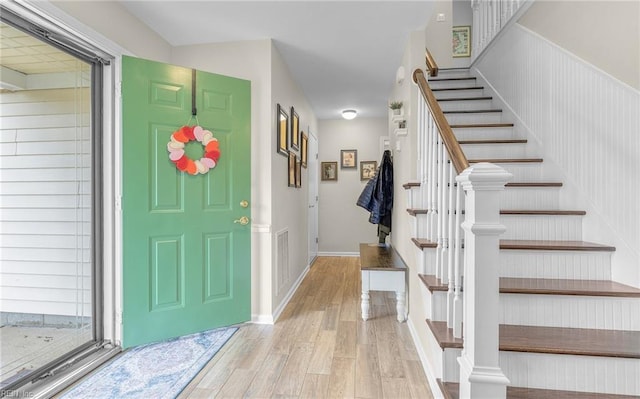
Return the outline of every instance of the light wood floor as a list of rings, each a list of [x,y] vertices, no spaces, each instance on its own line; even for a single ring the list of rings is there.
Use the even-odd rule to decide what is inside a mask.
[[[371,292],[371,319],[363,323],[360,314],[360,278],[358,258],[320,257],[316,261],[275,325],[243,325],[230,340],[187,387],[178,398],[312,398],[337,397],[360,398],[433,398],[406,324],[396,322],[394,293]]]

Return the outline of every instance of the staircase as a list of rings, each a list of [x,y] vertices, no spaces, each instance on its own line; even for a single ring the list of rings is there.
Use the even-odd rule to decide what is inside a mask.
[[[574,209],[559,209],[559,194],[563,184],[545,171],[543,158],[532,151],[527,141],[495,104],[494,100],[467,70],[441,70],[437,77],[429,79],[429,85],[470,164],[486,162],[498,165],[514,175],[502,194],[500,205],[500,221],[507,229],[500,239],[499,286],[499,319],[499,361],[502,371],[510,381],[507,390],[507,398],[640,398],[640,289],[612,281],[610,259],[615,248],[605,244],[582,241],[582,221],[586,212]],[[439,279],[434,265],[439,243],[424,237],[427,210],[414,206],[424,194],[420,183],[412,182],[404,185],[408,193],[409,214],[414,217],[413,241],[419,254],[419,275],[430,340],[440,351],[429,351],[431,367],[439,377],[438,383],[445,398],[458,398],[459,367],[457,361],[464,344],[464,337],[456,338],[447,324],[447,293],[451,291],[450,284]]]

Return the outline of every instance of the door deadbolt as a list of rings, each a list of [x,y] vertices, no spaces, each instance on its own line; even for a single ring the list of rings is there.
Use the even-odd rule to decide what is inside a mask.
[[[247,200],[243,200],[240,202],[240,206],[243,208],[247,208],[249,206],[249,202]]]

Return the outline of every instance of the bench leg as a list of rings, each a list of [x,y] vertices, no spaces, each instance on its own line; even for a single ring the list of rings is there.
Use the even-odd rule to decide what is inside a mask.
[[[398,322],[404,322],[406,319],[405,298],[405,292],[403,291],[396,291],[396,300],[397,304],[396,308],[397,312],[397,318]]]
[[[362,318],[365,322],[369,317],[369,306],[370,300],[369,291],[367,291],[363,290],[362,293],[361,298],[361,302]]]

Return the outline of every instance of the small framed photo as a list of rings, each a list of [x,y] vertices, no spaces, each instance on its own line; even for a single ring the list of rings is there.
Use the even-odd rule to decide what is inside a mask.
[[[297,160],[295,170],[296,174],[295,179],[295,186],[296,188],[300,188],[301,186],[301,173],[302,175],[301,168],[301,162]]]
[[[453,57],[470,57],[471,53],[471,30],[470,26],[454,26],[452,29],[452,53]]]
[[[299,115],[295,112],[294,107],[291,107],[291,129],[290,133],[291,137],[290,144],[291,148],[298,150],[299,148],[299,139],[300,135],[299,120]]]
[[[301,132],[301,150],[300,148],[301,165],[302,167],[307,168],[308,151],[308,136],[303,132]]]
[[[340,156],[341,162],[341,168],[357,168],[357,150],[341,150]]]
[[[289,152],[288,157],[288,186],[291,187],[295,187],[296,181],[296,170],[297,156],[294,152]]]
[[[360,164],[360,179],[363,180],[368,180],[374,177],[377,170],[377,161],[361,161]]]
[[[321,181],[337,181],[338,177],[338,162],[321,162]]]
[[[289,155],[288,148],[288,116],[284,109],[278,103],[277,108],[277,125],[276,129],[277,133],[277,153],[287,156]]]

